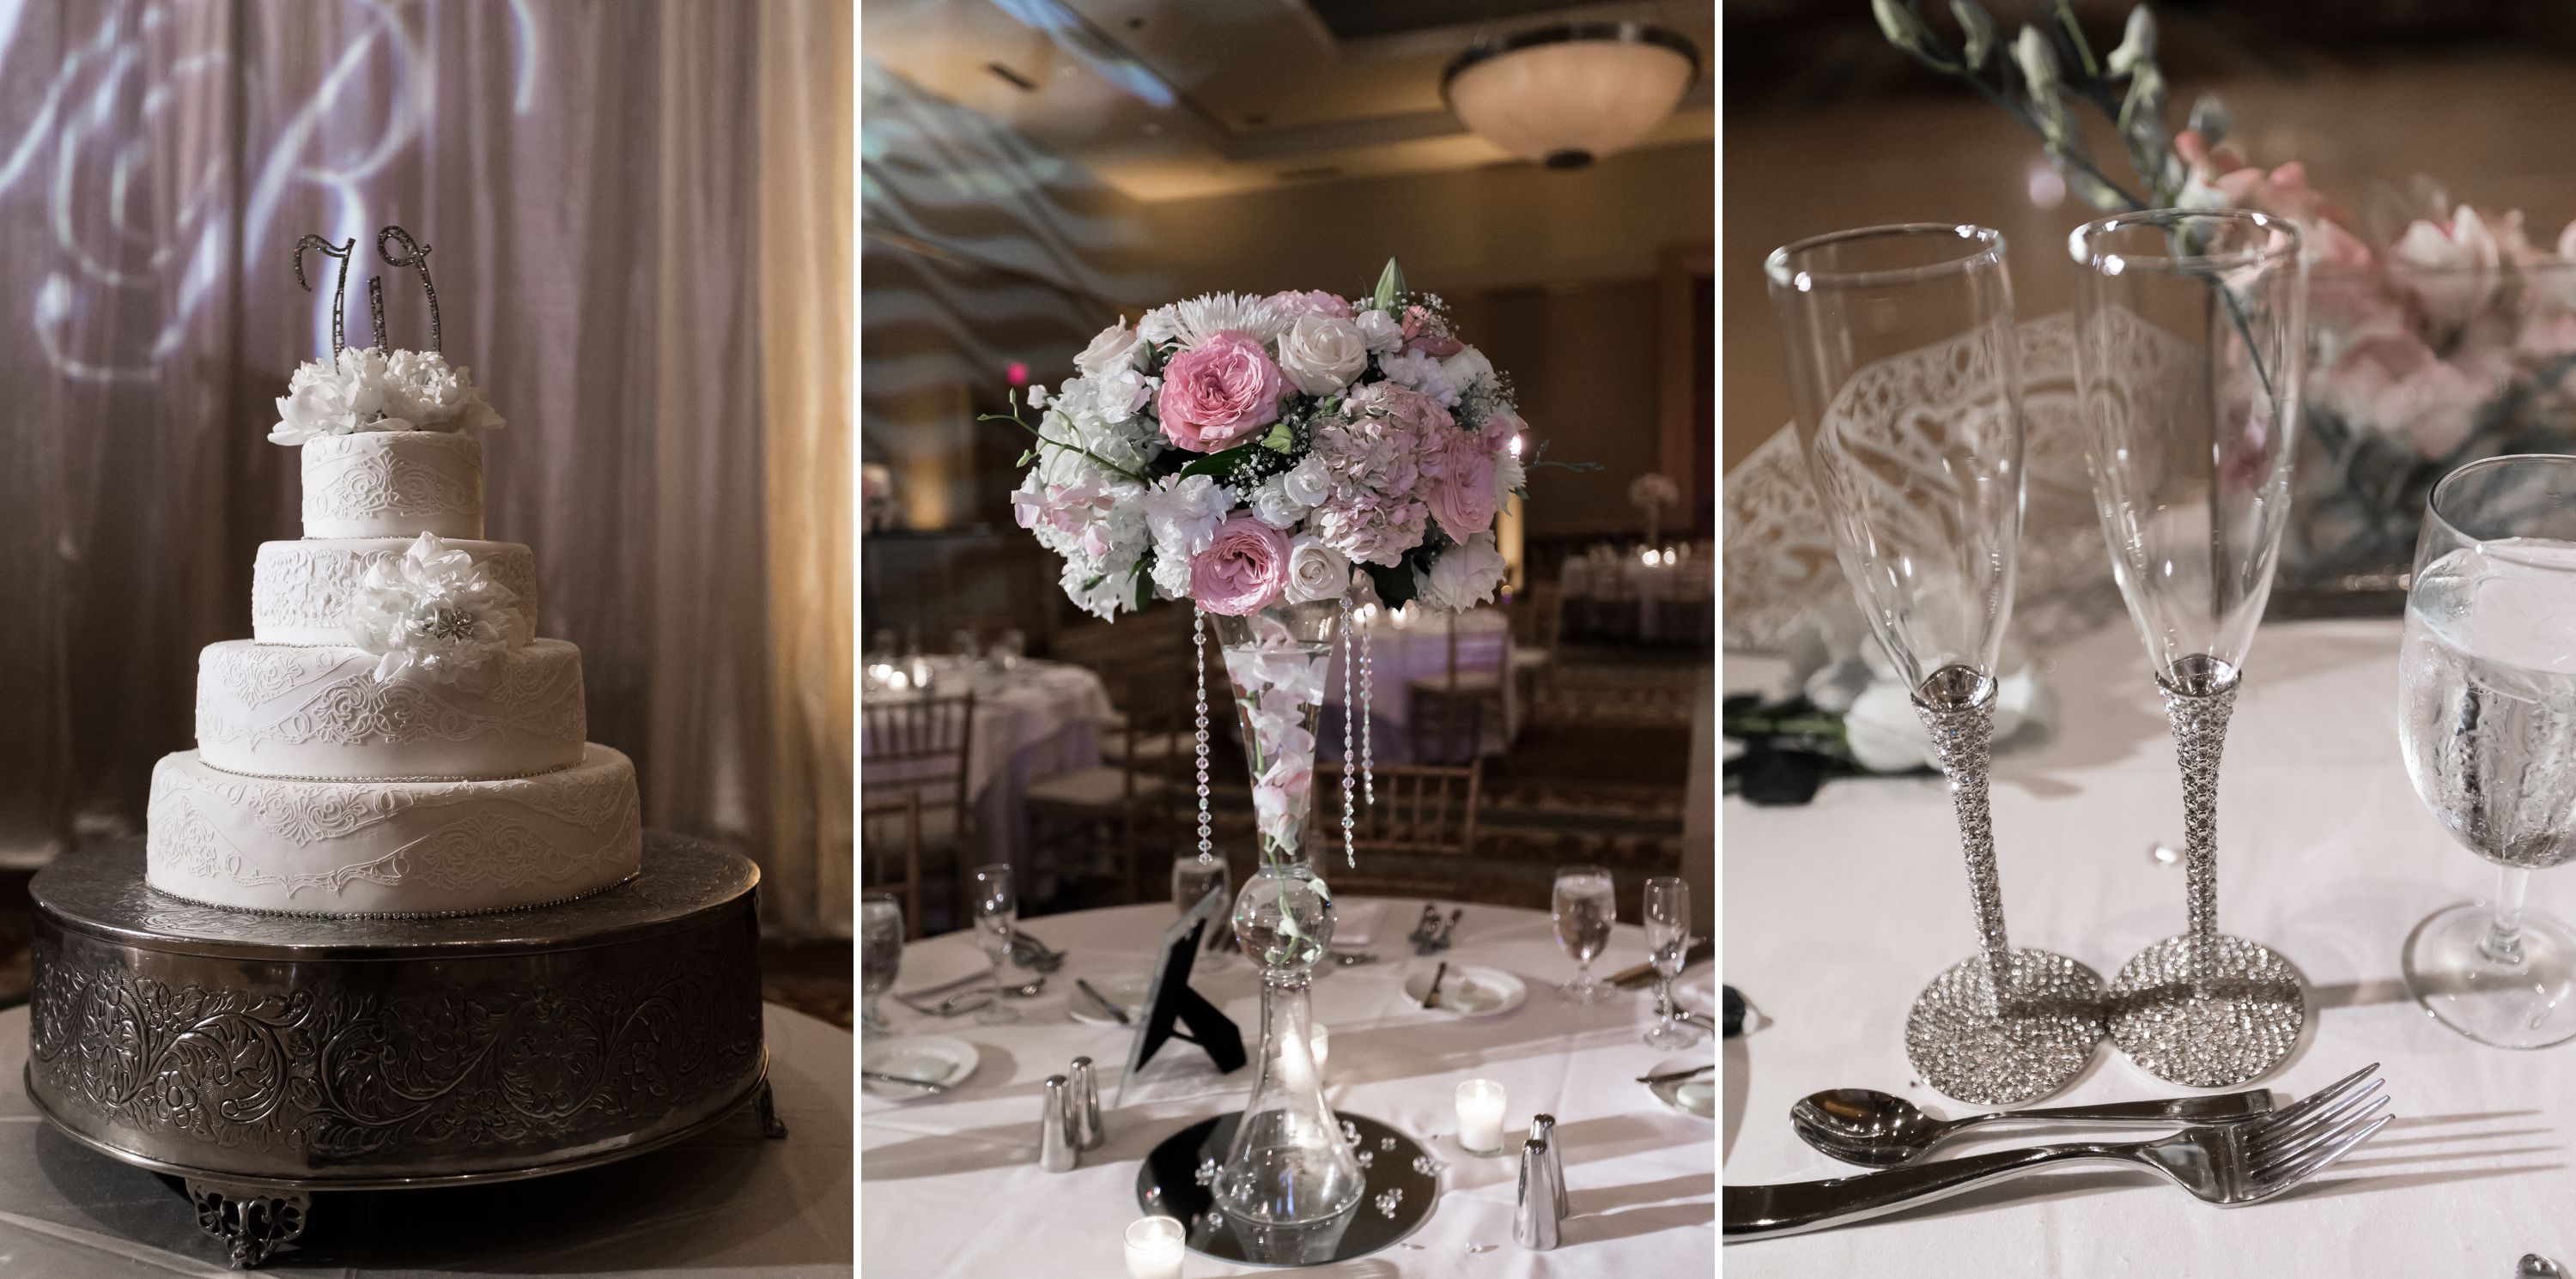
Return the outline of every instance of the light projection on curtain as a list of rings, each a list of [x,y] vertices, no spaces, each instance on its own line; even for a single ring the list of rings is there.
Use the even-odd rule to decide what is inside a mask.
[[[281,206],[299,189],[320,188],[328,211],[324,231],[336,240],[368,236],[377,220],[365,184],[424,135],[437,91],[437,70],[412,34],[426,5],[347,0],[332,6],[260,5],[245,11],[200,0],[65,2],[36,14],[26,0],[0,0],[0,86],[19,86],[0,95],[0,209],[42,208],[50,261],[25,279],[27,294],[0,303],[29,319],[45,362],[65,378],[98,384],[154,381],[232,274],[282,267],[283,245],[275,224]],[[236,97],[277,93],[276,83],[232,84],[237,74],[270,75],[264,68],[236,68],[227,20],[298,23],[298,34],[328,33],[317,82],[274,114],[275,128],[236,149],[227,128],[243,128]],[[510,0],[512,111],[527,116],[535,106],[540,41],[530,0]],[[317,356],[328,356],[328,298],[313,298]],[[159,316],[157,327],[91,321],[138,308]],[[49,40],[35,34],[41,15],[61,25]],[[45,88],[29,102],[18,97],[40,77]]]

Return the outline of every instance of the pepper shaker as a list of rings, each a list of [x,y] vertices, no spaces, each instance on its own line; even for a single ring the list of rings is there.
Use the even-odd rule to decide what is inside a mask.
[[[1045,1078],[1040,1131],[1039,1167],[1046,1172],[1067,1172],[1078,1167],[1079,1155],[1073,1128],[1073,1114],[1067,1078],[1061,1074]]]
[[[1071,1063],[1069,1113],[1074,1144],[1079,1151],[1095,1150],[1106,1141],[1093,1058],[1086,1055],[1075,1058]]]
[[[1559,1187],[1553,1171],[1548,1142],[1536,1139],[1524,1141],[1521,1153],[1513,1232],[1515,1242],[1526,1249],[1541,1251],[1555,1249],[1560,1241],[1560,1217],[1556,1204]]]

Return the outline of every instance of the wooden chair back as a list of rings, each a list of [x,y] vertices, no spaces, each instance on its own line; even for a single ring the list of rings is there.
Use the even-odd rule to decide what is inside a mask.
[[[861,893],[881,893],[898,898],[903,903],[906,938],[911,941],[923,936],[922,895],[922,800],[918,792],[863,804],[859,845]]]
[[[1358,779],[1354,778],[1354,844],[1357,852],[1465,856],[1474,852],[1481,781],[1481,762],[1458,766],[1379,764],[1374,770],[1376,802],[1368,805],[1357,792]],[[1312,834],[1321,851],[1341,842],[1343,765],[1325,762],[1316,768],[1317,818]]]
[[[862,791],[871,798],[892,798],[906,794],[917,797],[925,808],[946,804],[955,806],[955,829],[961,838],[967,829],[972,797],[969,776],[976,698],[970,694],[916,699],[879,698],[863,702]]]

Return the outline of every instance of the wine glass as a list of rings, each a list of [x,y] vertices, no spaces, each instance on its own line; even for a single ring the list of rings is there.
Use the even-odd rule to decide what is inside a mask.
[[[2298,973],[2275,951],[2217,930],[2214,799],[2223,740],[2249,645],[2265,608],[2287,514],[2306,344],[2300,233],[2288,221],[2258,213],[2163,211],[2118,215],[2074,231],[2077,395],[2095,498],[2119,589],[2150,658],[2177,748],[2186,808],[2187,932],[2155,943],[2123,966],[2108,1002],[2110,1038],[2140,1066],[2168,1082],[2197,1087],[2230,1086],[2262,1076],[2289,1054],[2307,1021],[2305,991]]]
[[[1983,227],[1915,224],[1834,233],[1779,248],[1765,262],[1769,291],[1785,335],[1799,440],[1842,568],[1876,639],[1910,688],[1946,775],[1967,868],[1981,952],[1939,974],[1914,1001],[1905,1030],[1909,1060],[1926,1081],[1948,1096],[1979,1104],[2010,1104],[2048,1095],[2075,1079],[2102,1035],[2098,974],[2064,955],[2008,944],[1988,807],[1989,744],[1998,686],[1996,664],[2012,601],[2023,501],[2020,347],[2002,234]]]
[[[871,894],[860,898],[860,917],[862,993],[861,1020],[865,1036],[874,1037],[888,1033],[889,1027],[880,1010],[880,1000],[896,983],[904,942],[904,924],[899,904],[890,896]]]
[[[2468,464],[2435,485],[2419,541],[2401,659],[2401,733],[2407,767],[2419,796],[2461,844],[2500,867],[2496,901],[2452,906],[2423,920],[2405,942],[2402,967],[2409,990],[2437,1020],[2475,1041],[2502,1047],[2536,1048],[2576,1037],[2576,935],[2565,922],[2522,906],[2530,872],[2576,859],[2576,456],[2499,456]]]
[[[1652,966],[1656,974],[1658,1022],[1643,1038],[1647,1045],[1663,1051],[1672,1051],[1698,1044],[1704,1036],[1676,1018],[1671,985],[1682,969],[1690,942],[1691,907],[1688,883],[1679,877],[1651,877],[1645,881],[1643,898],[1646,932]]]
[[[1004,967],[1011,954],[1018,908],[1012,867],[1006,863],[981,866],[973,870],[971,908],[977,943],[992,966],[994,998],[978,1012],[977,1023],[990,1026],[1016,1023],[1019,1014],[1004,1002]]]
[[[1577,964],[1577,976],[1561,984],[1559,990],[1576,1003],[1591,1004],[1602,1002],[1612,995],[1612,987],[1589,976],[1589,966],[1608,944],[1616,917],[1614,881],[1609,870],[1596,866],[1564,866],[1556,871],[1553,892],[1553,919],[1559,945]]]

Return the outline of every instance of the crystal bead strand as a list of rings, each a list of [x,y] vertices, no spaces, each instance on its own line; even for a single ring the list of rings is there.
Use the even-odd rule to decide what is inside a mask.
[[[1209,719],[1204,652],[1205,630],[1204,613],[1194,609],[1195,729],[1195,746],[1199,860],[1204,864],[1212,860],[1212,819],[1210,806],[1209,765]]]
[[[1361,752],[1364,799],[1369,806],[1374,806],[1373,747],[1373,665],[1370,632],[1363,626],[1359,635]]]
[[[1344,676],[1344,737],[1341,764],[1341,814],[1347,867],[1356,868],[1353,759],[1355,729],[1352,718],[1358,708],[1353,699],[1353,668],[1356,663],[1357,642],[1353,634],[1353,611],[1348,598],[1344,596],[1339,607],[1342,630],[1342,661]]]

